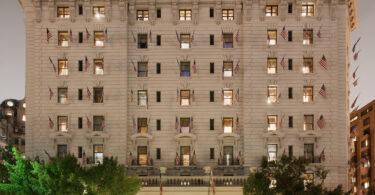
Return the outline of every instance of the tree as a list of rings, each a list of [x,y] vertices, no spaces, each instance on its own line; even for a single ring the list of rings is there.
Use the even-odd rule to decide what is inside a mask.
[[[314,173],[315,177],[321,182],[306,182],[304,175],[306,172],[306,168],[307,164],[303,158],[291,158],[283,155],[279,161],[270,161],[269,163],[265,156],[262,160],[261,166],[259,170],[249,175],[247,183],[243,186],[243,194],[246,195],[274,195],[278,194],[283,195],[288,195],[292,194],[297,195],[339,195],[343,194],[342,186],[340,185],[331,191],[325,188],[324,187],[324,182],[329,172],[322,167],[316,167]]]

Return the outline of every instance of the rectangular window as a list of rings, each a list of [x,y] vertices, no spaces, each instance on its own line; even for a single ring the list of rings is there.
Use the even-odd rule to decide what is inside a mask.
[[[79,43],[83,43],[83,32],[79,32],[78,34],[79,38]]]
[[[304,86],[303,93],[303,102],[312,102],[313,100],[313,87],[311,86]]]
[[[224,39],[223,44],[223,48],[233,48],[233,33],[226,33],[223,35]]]
[[[304,58],[303,61],[303,65],[302,72],[305,74],[309,73],[313,73],[313,58]]]
[[[156,66],[156,72],[157,74],[161,74],[161,63],[157,63]]]
[[[19,142],[18,138],[15,138],[14,140],[14,144],[17,145],[19,144]]]
[[[101,144],[96,144],[92,146],[94,147],[93,148],[94,154],[93,153],[94,159],[94,163],[97,164],[103,164],[104,155],[103,154],[103,145]]]
[[[79,5],[78,9],[78,13],[79,15],[83,15],[83,6],[81,5]]]
[[[304,185],[304,189],[307,190],[307,185],[310,184],[314,183],[314,174],[312,173],[304,173],[303,175],[304,179],[303,181]]]
[[[102,88],[93,88],[94,95],[93,102],[94,103],[103,103],[104,101],[104,89]]]
[[[268,126],[267,127],[268,131],[276,131],[277,129],[277,115],[268,115],[267,118],[267,122]]]
[[[210,74],[214,74],[214,63],[212,61],[210,64]]]
[[[156,158],[157,160],[161,160],[161,149],[160,148],[156,148]]]
[[[288,31],[288,42],[292,42],[293,40],[293,32],[292,31]]]
[[[138,42],[138,48],[143,49],[148,48],[148,41],[147,43],[148,35],[146,34],[138,34],[138,40],[137,38]]]
[[[210,148],[210,160],[211,160],[215,159],[214,154],[214,148]]]
[[[161,18],[161,8],[157,8],[157,18]]]
[[[304,130],[313,130],[314,128],[314,116],[312,115],[304,115],[304,124],[303,126]]]
[[[161,130],[161,121],[162,120],[158,119],[156,121],[156,130],[159,131]]]
[[[138,146],[138,154],[137,152],[138,165],[142,166],[146,166],[147,164],[147,146]]]
[[[67,132],[68,130],[68,117],[66,116],[59,116],[57,117],[58,121],[58,131],[61,132]]]
[[[83,98],[83,90],[82,89],[78,89],[78,100],[82,100]]]
[[[84,61],[80,60],[78,62],[78,71],[81,72],[83,71],[83,62]]]
[[[181,106],[186,106],[190,105],[190,90],[181,90],[180,93],[180,100]]]
[[[233,90],[223,89],[223,93],[224,97],[223,105],[232,105],[233,103]]]
[[[209,13],[209,17],[212,18],[214,17],[214,8],[210,8]]]
[[[97,18],[101,18],[105,17],[105,10],[104,6],[94,6],[93,9],[93,15]]]
[[[313,44],[313,30],[308,29],[310,30],[308,30],[304,29],[303,32],[303,45],[309,45]]]
[[[270,103],[275,103],[277,100],[277,86],[273,85],[269,85],[271,86],[268,86],[267,91],[267,102]]]
[[[147,77],[148,75],[148,65],[147,63],[149,62],[138,62],[137,76],[140,77]]]
[[[94,34],[94,45],[97,46],[104,46],[104,32],[102,31],[95,31]]]
[[[289,128],[293,128],[293,116],[289,116],[289,121],[288,119],[289,123],[288,124]]]
[[[293,59],[288,59],[288,70],[293,70]]]
[[[302,3],[302,9],[301,16],[314,16],[314,3],[308,2],[306,3]]]
[[[78,149],[78,158],[82,158],[83,156],[83,151],[82,146],[79,146]]]
[[[82,129],[83,128],[83,124],[82,121],[83,121],[82,117],[78,117],[78,129]]]
[[[104,125],[104,116],[93,116],[93,131],[103,131]]]
[[[60,158],[64,158],[67,154],[67,145],[65,144],[61,144],[57,145],[57,157]]]
[[[224,77],[232,77],[233,75],[233,61],[224,61],[223,64],[223,71]]]
[[[304,144],[304,154],[305,162],[309,163],[313,163],[314,161],[314,144]]]
[[[138,128],[138,133],[148,133],[148,125],[147,118],[138,118],[138,124],[137,122],[138,126],[137,130]]]
[[[180,47],[183,49],[187,49],[190,48],[190,34],[181,34],[180,37],[181,43]]]
[[[222,19],[225,20],[233,20],[234,18],[234,9],[223,9],[222,12]]]
[[[288,12],[289,14],[293,13],[293,5],[294,4],[290,3],[288,5]]]
[[[278,16],[278,5],[266,5],[266,16]]]
[[[161,35],[158,35],[156,36],[157,40],[157,46],[161,46]]]
[[[214,35],[211,34],[210,37],[210,45],[214,45]]]
[[[190,21],[192,17],[192,13],[191,9],[180,9],[179,12],[179,17],[180,21]]]
[[[276,45],[277,43],[277,30],[268,30],[267,33],[268,45],[271,46]]]
[[[190,131],[190,118],[180,118],[181,133],[189,133]]]
[[[233,133],[233,118],[223,118],[223,121],[224,133]]]
[[[190,62],[180,62],[181,69],[179,70],[181,70],[180,75],[182,77],[190,77]]]
[[[148,97],[147,90],[138,90],[138,105],[141,106],[147,106],[148,101]]]
[[[58,18],[67,19],[70,17],[70,12],[69,7],[58,7],[57,10],[57,16]]]
[[[293,145],[289,145],[288,148],[288,153],[289,157],[293,157]]]
[[[293,88],[289,87],[291,88],[288,88],[288,99],[293,99]]]
[[[63,104],[67,103],[67,102],[68,98],[67,100],[68,94],[68,89],[66,88],[58,88],[58,103]]]
[[[268,161],[276,161],[277,159],[277,144],[269,144],[267,145],[268,153]]]
[[[210,102],[214,102],[214,91],[210,91],[209,95],[210,93]]]
[[[223,149],[224,157],[223,155],[224,159],[224,165],[229,166],[233,164],[233,146],[224,146]]]
[[[156,94],[156,102],[161,102],[161,91],[157,91]]]
[[[190,146],[180,146],[180,152],[181,158],[180,156],[181,165],[184,166],[190,166]]]
[[[97,75],[103,75],[104,73],[104,60],[102,59],[94,59],[94,74]]]
[[[214,130],[214,119],[210,119],[210,130]]]
[[[25,139],[21,139],[21,145],[24,146],[25,144]]]
[[[147,10],[137,10],[137,21],[148,21],[149,17],[149,11]]]
[[[58,34],[58,46],[65,47],[69,46],[69,42],[68,31],[59,31]]]
[[[58,62],[58,75],[68,75],[68,60],[66,59],[59,59]]]
[[[370,118],[369,117],[364,120],[363,121],[363,126],[366,126],[370,124]]]
[[[277,72],[277,58],[268,58],[267,61],[267,73],[270,74],[276,74]]]

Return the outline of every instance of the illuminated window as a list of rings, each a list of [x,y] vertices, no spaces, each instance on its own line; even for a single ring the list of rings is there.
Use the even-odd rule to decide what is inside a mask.
[[[233,33],[227,33],[223,34],[223,40],[224,38],[223,44],[223,48],[233,48]]]
[[[182,77],[190,77],[190,62],[180,62],[180,67],[181,65],[180,72],[181,70],[180,75]]]
[[[233,133],[233,118],[223,118],[223,121],[224,133]]]
[[[267,91],[267,102],[270,103],[275,103],[277,100],[277,86],[273,85],[269,85],[271,86],[268,86]]]
[[[224,100],[224,105],[232,105],[233,103],[233,90],[223,90]]]
[[[67,145],[65,144],[59,145],[61,144],[57,145],[57,157],[60,158],[64,158],[67,154]]]
[[[93,146],[94,156],[94,160],[95,164],[102,164],[103,162],[104,155],[103,154],[103,145],[101,144],[96,144],[94,145]]]
[[[64,104],[67,103],[68,93],[68,89],[66,88],[58,88],[58,103]]]
[[[93,13],[96,18],[101,18],[105,17],[105,10],[104,6],[94,6],[93,9]]]
[[[148,125],[147,118],[138,118],[138,124],[137,122],[138,126],[138,133],[147,133],[148,131]]]
[[[312,115],[304,115],[304,122],[303,126],[304,130],[313,130],[314,128],[314,116]]]
[[[186,106],[190,105],[190,90],[181,90],[180,93],[181,99],[180,97],[181,101],[180,99],[181,103],[181,106]]]
[[[93,102],[96,103],[103,103],[104,101],[104,89],[102,88],[93,88],[94,95]]]
[[[303,61],[303,65],[302,72],[305,74],[309,73],[313,73],[313,58],[304,58]]]
[[[370,184],[369,186],[369,182],[365,182],[363,185],[365,189],[369,188]]]
[[[22,116],[22,121],[25,122],[26,120],[26,115],[24,113]]]
[[[313,44],[313,30],[303,30],[303,45],[308,45]]]
[[[94,74],[97,75],[103,75],[104,73],[104,63],[103,59],[94,59]]]
[[[304,181],[304,186],[305,190],[307,190],[307,186],[308,184],[312,184],[314,181],[314,174],[312,173],[306,173],[302,176],[304,176],[304,180],[303,183]]]
[[[276,45],[277,43],[277,30],[268,30],[267,33],[268,44],[269,46]]]
[[[137,20],[140,21],[148,21],[149,17],[149,13],[148,10],[137,10]]]
[[[191,9],[180,9],[179,11],[179,15],[180,21],[190,21],[192,17],[192,13]]]
[[[102,31],[95,31],[94,34],[94,42],[95,46],[104,46],[104,32]]]
[[[67,47],[69,44],[68,31],[59,31],[58,34],[58,46]]]
[[[302,9],[301,16],[314,16],[314,3],[308,2],[306,3],[302,3]]]
[[[277,159],[277,144],[269,144],[267,145],[268,153],[268,161],[276,161]]]
[[[310,163],[314,163],[314,144],[304,144],[304,156],[305,162]]]
[[[186,49],[190,48],[190,34],[182,34],[180,35],[181,43],[181,47],[182,49]]]
[[[58,116],[58,131],[61,132],[67,132],[68,130],[68,117],[66,116]]]
[[[303,93],[303,102],[312,102],[313,100],[313,87],[309,86],[304,86]]]
[[[276,131],[277,129],[277,115],[268,115],[267,118],[267,127],[268,131]]]
[[[181,159],[181,165],[184,166],[189,166],[190,164],[190,146],[180,146],[180,152],[181,156],[180,161]]]
[[[223,9],[222,12],[222,19],[225,20],[233,20],[234,18],[234,10],[232,9]]]
[[[26,103],[23,103],[22,107],[23,105],[23,108],[26,108]]]
[[[266,16],[278,16],[278,5],[267,5],[266,8]]]
[[[148,41],[147,43],[148,39],[148,35],[146,34],[138,34],[138,48],[143,49],[144,49],[148,48]]]
[[[58,7],[57,10],[57,17],[59,18],[68,19],[70,16],[70,12],[69,7]]]
[[[224,146],[223,149],[224,165],[228,166],[233,164],[233,146]]]
[[[180,127],[181,133],[189,133],[190,131],[190,118],[180,118]]]
[[[148,67],[147,62],[138,62],[138,67],[137,72],[138,70],[137,75],[139,77],[147,77],[148,74],[147,65]]]
[[[93,131],[103,131],[104,129],[104,116],[93,116]]]
[[[223,71],[224,77],[232,77],[233,75],[233,61],[224,61],[223,64]]]
[[[68,60],[66,59],[62,59],[58,60],[58,75],[68,75]]]
[[[138,154],[137,152],[138,165],[145,166],[147,165],[147,146],[138,146]]]
[[[277,72],[277,58],[268,58],[267,61],[267,73],[270,74],[276,74]]]
[[[141,106],[147,106],[148,101],[147,90],[138,90],[138,105]]]

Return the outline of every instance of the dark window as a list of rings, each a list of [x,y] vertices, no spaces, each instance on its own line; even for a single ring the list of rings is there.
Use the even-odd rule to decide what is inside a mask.
[[[293,5],[294,4],[290,3],[288,5],[288,13],[293,13]]]
[[[293,155],[293,145],[289,145],[288,147],[288,151],[289,157],[292,157]]]
[[[214,102],[214,91],[210,91],[210,102]]]
[[[210,130],[214,130],[214,119],[210,119]]]
[[[156,130],[159,131],[161,130],[161,121],[162,120],[158,119],[156,121],[156,126],[157,126]]]
[[[210,159],[214,159],[214,148],[210,148]]]
[[[224,39],[223,44],[223,48],[233,48],[233,34],[231,33],[227,33],[223,35]]]
[[[83,98],[83,90],[82,89],[78,89],[78,100],[82,100]]]
[[[304,144],[304,152],[305,162],[309,163],[313,163],[314,161],[314,144]]]
[[[17,145],[19,144],[19,142],[18,138],[15,138],[14,140],[14,144]]]
[[[83,15],[83,6],[81,5],[79,5],[79,11],[78,9],[79,15]]]
[[[161,149],[160,148],[156,148],[156,159],[159,160],[161,159]]]
[[[370,118],[369,117],[367,118],[363,121],[363,126],[369,125],[370,123]]]
[[[66,156],[67,154],[67,145],[57,145],[57,156],[58,158],[62,158]]]
[[[190,77],[190,62],[180,62],[181,66],[180,64],[181,67],[180,68],[181,72],[180,70],[180,76],[183,77]]]
[[[22,146],[23,145],[25,145],[25,140],[23,138],[21,141]]]
[[[289,99],[293,99],[293,88],[288,88],[288,97]]]
[[[291,42],[293,41],[293,32],[292,31],[288,31],[288,41]]]
[[[289,128],[293,128],[293,116],[289,116]]]
[[[161,92],[159,91],[157,91],[156,96],[156,102],[161,102]]]
[[[288,70],[293,70],[293,60],[292,59],[288,59]]]
[[[157,46],[161,46],[161,35],[157,35]]]
[[[78,120],[78,128],[81,129],[82,129],[83,125],[82,124],[83,119],[82,121],[82,117],[79,117]]]
[[[80,60],[78,62],[78,71],[82,72],[83,70],[83,62],[84,61]]]
[[[104,121],[104,116],[93,116],[93,131],[103,131],[105,126],[103,125],[105,124]]]
[[[137,38],[138,42],[138,48],[147,48],[147,34],[138,34],[138,40]]]
[[[214,8],[210,8],[210,18],[213,18],[214,16]]]
[[[158,63],[156,65],[156,72],[157,74],[161,74],[161,65],[162,64]]]
[[[210,37],[210,45],[214,45],[214,35],[211,34]]]
[[[93,88],[93,93],[94,91],[93,97],[94,95],[93,102],[94,103],[103,103],[104,97],[104,89],[102,88]]]
[[[83,32],[79,32],[79,43],[83,43]]]
[[[137,122],[138,126],[138,133],[147,133],[148,131],[148,125],[147,118],[138,118],[138,124]]]
[[[161,18],[161,8],[158,8],[157,11],[157,18]]]
[[[83,156],[83,151],[82,146],[79,146],[78,149],[78,158],[82,158]]]
[[[214,63],[212,61],[210,64],[210,74],[214,74]]]
[[[148,66],[147,62],[138,62],[138,72],[137,76],[140,77],[147,77],[148,75]]]

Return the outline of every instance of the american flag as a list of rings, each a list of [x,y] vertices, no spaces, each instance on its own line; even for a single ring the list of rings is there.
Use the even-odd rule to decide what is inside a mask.
[[[356,77],[356,73],[359,67],[358,65],[357,67],[352,74],[353,79],[357,78]]]
[[[286,32],[285,26],[284,25],[282,32],[281,30],[281,34],[280,34],[285,41],[287,37]]]
[[[197,165],[197,159],[196,154],[194,149],[192,159],[194,165]]]
[[[104,38],[107,43],[108,41],[108,34],[107,27],[104,32]]]
[[[352,52],[354,53],[356,49],[356,47],[361,38],[360,36],[355,43],[352,48]]]
[[[219,159],[219,165],[222,165],[223,163],[223,157],[222,152],[220,152]]]
[[[90,39],[91,35],[86,27],[86,40],[88,41]]]
[[[190,118],[190,128],[191,130],[194,129],[194,120],[192,115]]]
[[[175,123],[175,127],[176,131],[178,131],[179,125],[178,117],[176,115]]]
[[[222,129],[224,129],[224,118],[222,117],[221,121],[222,119]]]
[[[236,65],[234,71],[236,75],[239,71],[240,67],[239,65],[240,61],[239,59]]]
[[[91,93],[89,88],[87,86],[87,95],[88,99],[91,99]]]
[[[44,151],[46,155],[47,155],[49,160],[52,160],[52,158],[49,153],[45,150]]]
[[[351,114],[353,114],[357,112],[359,107],[360,106],[356,106],[352,111]]]
[[[239,118],[240,117],[236,116],[236,126],[237,132],[239,130],[240,126],[239,122]]]
[[[50,129],[53,129],[54,127],[54,123],[50,117],[49,118],[49,125]]]
[[[73,37],[72,30],[70,28],[69,34],[69,38],[70,42],[73,42]]]
[[[193,72],[196,73],[197,72],[196,61],[194,58],[192,69],[193,67]]]
[[[105,123],[105,119],[103,118],[101,122],[101,126],[102,130],[104,130],[106,126]]]
[[[147,165],[151,166],[152,164],[152,159],[150,154],[150,150],[147,155]]]
[[[281,98],[281,94],[280,92],[276,98],[276,102],[279,102]]]
[[[224,33],[222,29],[221,37],[221,41],[224,42]]]
[[[133,42],[136,43],[136,38],[133,32],[134,31],[131,31],[133,39]]]
[[[160,195],[164,194],[163,193],[163,189],[162,180],[162,176],[160,172]]]
[[[178,152],[176,152],[175,164],[178,165],[179,165],[180,159]]]
[[[319,62],[320,65],[327,70],[327,60],[324,54]]]
[[[325,99],[327,97],[325,85],[324,86],[324,83],[319,91],[319,92]]]
[[[317,33],[317,37],[320,38],[321,38],[321,27],[320,27]]]
[[[150,29],[149,34],[149,40],[151,44],[152,42],[152,31]]]
[[[132,88],[131,90],[131,102],[133,102],[133,93],[134,95]]]
[[[358,78],[353,82],[353,86],[356,87],[358,83],[358,79],[360,78]]]
[[[324,128],[326,123],[324,118],[322,114],[319,118],[318,122],[317,120],[317,125],[318,125],[320,129]]]
[[[355,61],[359,58],[358,57],[360,50],[354,54],[353,58]]]
[[[83,157],[82,164],[86,164],[87,160],[87,156],[84,150],[83,152]]]
[[[192,96],[191,94],[192,102],[195,102],[195,93],[193,89],[192,91]]]
[[[181,44],[181,40],[177,31],[176,32],[176,37],[179,43],[180,44]]]
[[[360,95],[358,95],[353,102],[351,106],[351,108],[355,108],[354,107],[359,96]]]
[[[285,116],[285,114],[283,114],[280,120],[279,125],[280,130],[283,126],[283,120]]]
[[[54,94],[51,88],[49,88],[49,97],[50,101],[51,99],[54,95]]]
[[[284,57],[283,57],[280,63],[281,67],[282,65],[283,71],[285,68],[285,64]]]
[[[179,98],[179,90],[177,88],[176,97],[176,102],[178,102]]]
[[[136,130],[136,121],[134,117],[132,117],[132,120],[133,130]]]
[[[213,171],[211,167],[210,178],[210,185],[212,190],[212,194],[215,195],[216,194],[215,191],[215,182],[213,176]]]
[[[323,149],[320,155],[320,158],[323,163],[326,159],[324,151],[326,149]]]
[[[129,155],[129,165],[132,165],[133,163],[134,158],[132,154],[132,152],[130,152]]]
[[[86,114],[87,126],[88,127],[86,128],[91,129],[92,124],[90,120]]]
[[[224,101],[224,90],[222,90],[221,97],[222,101]]]
[[[56,68],[55,64],[54,64],[52,59],[49,57],[50,63],[52,64],[54,71],[55,72],[56,72]]]
[[[46,28],[46,31],[47,35],[46,33],[47,37],[47,42],[49,43],[50,38],[52,38],[52,33],[48,30],[50,29]]]
[[[239,30],[238,30],[235,36],[235,39],[237,43],[239,40]]]
[[[104,90],[102,89],[100,96],[100,101],[99,102],[103,103],[104,101]]]
[[[194,35],[195,37],[195,31],[193,31],[192,36],[190,42],[193,43],[195,39]]]
[[[237,102],[239,102],[240,98],[240,91],[241,90],[237,89],[235,97]]]
[[[136,72],[137,72],[137,69],[133,60],[131,60],[131,62],[133,66],[133,71]]]
[[[85,71],[87,71],[90,65],[90,63],[86,55],[85,58]]]

